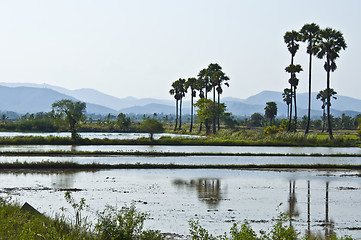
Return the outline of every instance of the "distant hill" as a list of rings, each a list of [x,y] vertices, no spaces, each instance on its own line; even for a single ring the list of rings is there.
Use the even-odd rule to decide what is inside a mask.
[[[20,87],[22,86],[36,88],[44,88],[51,89],[59,93],[61,93],[87,103],[91,103],[103,106],[118,111],[122,109],[137,106],[144,106],[153,103],[162,104],[166,105],[173,106],[173,101],[169,100],[165,100],[150,98],[142,98],[140,99],[132,97],[127,97],[122,99],[106,94],[94,89],[88,88],[84,88],[73,90],[47,84],[20,83],[8,83],[0,82],[0,85],[10,87]]]
[[[51,106],[53,102],[64,99],[78,100],[73,97],[60,93],[51,89],[45,88],[19,87],[10,87],[0,86],[0,108],[1,112],[8,111],[16,112],[22,114],[28,113],[45,112],[51,111]],[[97,104],[87,103],[87,112],[89,113],[106,114],[111,113],[116,114],[118,111],[98,105]]]
[[[129,97],[120,99],[100,92],[94,89],[84,88],[76,90],[70,90],[63,88],[46,84],[14,83],[0,83],[0,112],[10,111],[23,114],[26,113],[46,112],[51,110],[51,104],[56,101],[65,98],[87,102],[87,112],[90,113],[105,115],[109,113],[116,115],[120,112],[138,114],[151,114],[155,113],[174,114],[175,110],[175,100],[165,100],[150,98],[139,98]],[[252,96],[246,99],[242,99],[233,97],[223,97],[221,102],[225,102],[229,111],[238,116],[249,116],[256,112],[264,114],[264,109],[266,102],[273,101],[277,103],[278,107],[278,117],[283,117],[287,116],[287,105],[282,101],[282,92],[270,91],[263,91],[258,94]],[[361,113],[361,100],[349,97],[338,95],[337,100],[333,100],[331,111],[334,116],[340,116],[344,113],[352,117]],[[298,116],[301,117],[307,114],[308,100],[308,93],[297,94]],[[312,107],[311,116],[318,117],[322,115],[321,102],[316,99],[316,93],[312,93]],[[183,101],[183,114],[189,114],[190,106],[188,99]]]

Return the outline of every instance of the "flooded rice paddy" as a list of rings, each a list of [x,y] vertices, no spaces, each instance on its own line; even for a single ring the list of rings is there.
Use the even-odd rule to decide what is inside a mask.
[[[151,156],[73,156],[71,157],[67,156],[0,156],[0,163],[16,162],[26,162],[28,163],[48,161],[53,162],[72,162],[80,164],[90,164],[94,163],[99,164],[158,164],[189,165],[265,165],[269,164],[300,165],[328,164],[337,165],[361,165],[361,157],[341,157],[335,156],[331,157],[291,156],[185,156],[173,157]]]
[[[0,172],[0,191],[2,196],[9,194],[13,196],[21,203],[28,202],[40,211],[52,215],[60,212],[60,207],[66,207],[71,210],[64,199],[64,191],[73,189],[73,195],[75,199],[85,198],[90,207],[87,211],[90,218],[94,218],[96,211],[103,210],[106,205],[121,207],[134,201],[138,209],[150,213],[150,218],[146,223],[146,227],[159,229],[163,232],[188,235],[188,219],[198,219],[202,225],[215,234],[221,234],[230,229],[233,223],[241,222],[246,218],[255,230],[268,229],[272,224],[272,219],[278,216],[280,210],[292,216],[291,224],[298,230],[304,233],[309,230],[323,235],[333,232],[341,235],[349,234],[360,240],[361,236],[361,185],[360,172],[354,171],[258,171],[236,170],[111,170],[84,172],[26,172],[20,171]]]
[[[67,208],[66,215],[71,218],[73,211],[64,198],[64,192],[70,190],[75,199],[85,198],[89,208],[86,213],[90,220],[95,220],[97,211],[103,210],[106,205],[121,207],[134,201],[139,210],[150,213],[150,219],[146,221],[146,226],[163,232],[180,234],[184,239],[189,232],[188,220],[196,219],[213,234],[222,234],[230,229],[233,223],[239,223],[247,219],[256,231],[262,229],[266,230],[273,224],[272,219],[277,217],[281,211],[292,217],[290,223],[303,235],[308,231],[325,236],[336,232],[338,236],[349,235],[361,240],[361,172],[357,171],[287,170],[278,171],[209,169],[177,170],[163,169],[118,170],[76,171],[0,170],[0,196],[10,195],[22,204],[26,201],[40,211],[52,216],[61,213],[61,208]],[[12,156],[0,156],[0,162],[43,162],[41,161],[111,164],[140,164],[223,165],[308,164],[361,165],[361,157],[321,156],[306,156],[312,154],[361,154],[361,148],[293,147],[208,146],[132,146],[122,145],[98,146],[26,145],[24,146],[0,146],[0,152],[63,151],[96,151],[109,152],[108,156],[44,156]],[[177,157],[147,156],[112,156],[110,152],[138,152],[225,153],[305,154],[305,156],[181,156]],[[92,133],[87,136],[83,132],[81,137],[119,139],[134,139],[147,136],[147,134],[116,134]],[[18,133],[9,133],[4,137],[13,137]],[[68,136],[68,133],[59,133],[59,136]],[[55,135],[52,133],[39,136]],[[163,135],[155,135],[157,139]]]
[[[258,146],[178,146],[156,145],[98,145],[82,146],[60,145],[1,145],[0,148],[0,152],[17,152],[40,151],[85,151],[90,152],[94,151],[105,152],[164,152],[191,153],[262,153],[273,154],[277,153],[282,154],[361,154],[361,148],[353,147],[354,148],[317,147],[282,147],[264,146],[266,147]]]

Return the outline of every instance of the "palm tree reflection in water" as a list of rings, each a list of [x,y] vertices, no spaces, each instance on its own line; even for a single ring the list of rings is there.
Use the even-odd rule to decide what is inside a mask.
[[[221,184],[220,179],[216,178],[201,178],[193,180],[187,181],[179,179],[174,180],[173,183],[174,184],[178,186],[185,186],[190,189],[196,189],[198,195],[198,199],[205,202],[209,207],[213,207],[213,208],[217,207],[219,203],[222,199]]]

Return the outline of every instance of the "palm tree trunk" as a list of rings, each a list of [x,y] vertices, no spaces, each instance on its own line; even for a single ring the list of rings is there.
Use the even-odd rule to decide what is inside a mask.
[[[218,132],[220,129],[220,93],[218,93],[218,107],[217,114],[218,120],[217,118]]]
[[[294,132],[296,132],[297,126],[297,111],[296,96],[296,85],[294,88],[294,103],[295,111],[294,126],[295,124]]]
[[[330,107],[330,68],[329,59],[327,59],[328,70],[327,73],[327,111],[328,125],[328,129],[329,135],[331,140],[333,140],[332,128],[331,124]]]
[[[289,117],[289,108],[290,108],[289,104],[287,104],[287,120]]]
[[[308,102],[309,100],[308,105],[308,113],[307,124],[305,132],[305,134],[308,134],[310,125],[310,121],[311,107],[311,77],[312,61],[312,53],[310,53],[309,64],[309,94],[308,98],[309,96]]]
[[[175,126],[174,131],[178,130],[177,129],[178,121],[178,100],[176,100],[176,113]]]
[[[213,133],[216,133],[216,118],[213,118],[212,121]],[[216,100],[215,93],[215,85],[213,88],[213,106],[215,107]],[[214,111],[214,108],[213,109]]]
[[[288,125],[287,132],[290,132],[291,131],[292,115],[292,108],[293,104],[292,103],[293,93],[293,89],[292,85],[290,86],[291,92],[291,98],[290,107],[289,116],[289,120]]]
[[[182,124],[181,118],[182,116],[182,98],[180,99],[179,114],[179,130],[181,130]]]
[[[322,132],[324,132],[325,128],[326,117],[325,108],[323,108],[323,121]]]
[[[192,132],[193,124],[193,89],[191,89],[191,121],[190,130],[190,134]]]

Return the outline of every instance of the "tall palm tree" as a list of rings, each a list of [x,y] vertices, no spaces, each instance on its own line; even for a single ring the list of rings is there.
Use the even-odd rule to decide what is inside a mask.
[[[203,69],[199,72],[198,77],[196,83],[196,88],[199,92],[199,98],[201,99],[206,97],[207,93],[207,87],[208,79],[209,79],[206,74],[206,69]],[[200,122],[200,126],[199,131],[200,133],[202,130],[202,122]]]
[[[322,90],[317,94],[316,99],[320,99],[322,103],[321,109],[322,107],[323,111],[322,123],[323,122],[322,128],[322,132],[324,132],[326,119],[326,115],[325,111],[327,102],[327,89],[323,90]],[[332,87],[330,90],[330,99],[333,98],[336,100],[338,98],[333,95],[336,95],[337,93]],[[329,102],[330,107],[331,106],[331,102]]]
[[[295,110],[294,124],[295,128],[294,131],[296,131],[297,125],[297,112],[296,95],[296,91],[299,81],[300,80],[296,77],[296,73],[298,73],[301,71],[303,71],[301,65],[297,64],[298,65],[295,65],[292,64],[285,68],[286,72],[290,73],[291,75],[291,79],[290,77],[289,82],[291,85],[291,90],[293,86],[293,90],[294,88],[293,94]]]
[[[309,55],[309,87],[308,112],[307,123],[305,131],[305,134],[308,134],[309,130],[310,123],[311,105],[311,78],[312,60],[312,56],[317,54],[319,50],[317,47],[317,43],[319,39],[320,28],[317,24],[313,23],[309,24],[305,24],[300,31],[301,35],[301,38],[303,42],[308,42],[307,51]]]
[[[185,83],[185,89],[188,90],[186,89],[190,88],[191,96],[191,121],[190,132],[192,132],[193,124],[193,100],[195,96],[196,98],[197,81],[197,79],[195,78],[188,78],[188,79]]]
[[[285,88],[282,94],[283,100],[286,103],[287,107],[287,119],[289,116],[289,106],[291,103],[292,102],[291,89],[287,88]]]
[[[176,101],[176,109],[175,126],[174,131],[178,130],[177,129],[178,119],[178,107],[179,95],[179,91],[177,86],[177,82],[176,81],[171,84],[172,87],[169,92],[171,94],[169,95],[174,95],[174,97]]]
[[[222,78],[222,73],[225,74],[222,72],[222,68],[219,64],[215,63],[210,63],[212,64],[209,64],[207,69],[207,73],[210,79],[210,83],[211,88],[213,91],[213,102],[216,103],[216,86],[217,88],[219,81],[220,83],[220,78]],[[212,129],[214,134],[216,131],[216,118],[212,119],[212,124],[213,128]]]
[[[330,103],[330,71],[334,72],[337,68],[335,61],[339,56],[339,53],[342,49],[345,50],[347,46],[345,41],[341,32],[331,28],[327,28],[320,31],[320,41],[317,45],[320,50],[317,55],[318,58],[326,58],[325,60],[324,68],[327,73],[327,103]],[[332,128],[331,124],[330,111],[330,106],[331,105],[327,104],[328,131],[331,140],[333,139]]]
[[[181,78],[176,81],[178,81],[179,95],[179,102],[180,100],[179,105],[179,130],[181,130],[182,126],[182,119],[181,121],[182,113],[182,100],[184,96],[185,98],[185,94],[187,91],[185,87],[185,84],[186,80]]]
[[[204,95],[200,98],[207,98],[207,93],[210,91],[211,87],[210,78],[208,74],[208,70],[207,69],[203,69],[199,72],[198,77],[198,81],[199,91]],[[204,88],[204,93],[203,91]]]
[[[296,31],[292,30],[294,31],[288,32],[286,32],[284,36],[284,41],[287,45],[287,47],[289,51],[291,54],[291,65],[295,64],[294,63],[294,57],[296,53],[299,48],[299,44],[297,43],[300,39],[300,34]],[[289,132],[291,128],[292,114],[292,102],[291,100],[290,109],[289,120],[288,127],[287,131]],[[295,94],[293,94],[293,88],[292,83],[290,88],[291,90],[291,97],[295,96]]]
[[[225,73],[221,71],[216,71],[218,72],[214,73],[214,79],[213,79],[216,84],[216,89],[218,97],[217,102],[217,122],[218,130],[220,130],[220,96],[223,92],[222,86],[223,82],[227,87],[229,87],[229,83],[225,81],[229,81],[229,77],[225,75]]]

